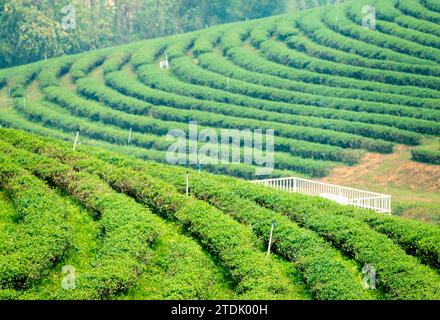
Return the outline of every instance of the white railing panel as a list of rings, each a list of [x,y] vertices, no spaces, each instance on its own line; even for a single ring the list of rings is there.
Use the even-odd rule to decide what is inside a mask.
[[[331,184],[300,178],[293,177],[291,178],[269,179],[253,181],[251,182],[253,183],[283,191],[293,193],[299,193],[314,196],[318,196],[343,204],[354,206],[359,208],[372,210],[383,213],[391,213],[391,196],[383,194],[377,193]]]

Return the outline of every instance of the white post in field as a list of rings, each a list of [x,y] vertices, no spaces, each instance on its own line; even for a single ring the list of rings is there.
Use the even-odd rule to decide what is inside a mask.
[[[189,173],[187,170],[186,179],[186,195],[189,196]]]
[[[271,247],[273,235],[274,225],[274,221],[271,226],[270,236],[268,245],[267,256],[269,256],[271,251]]]
[[[77,143],[78,143],[79,135],[79,130],[76,135],[75,142],[74,141],[73,151],[77,150],[76,149]]]

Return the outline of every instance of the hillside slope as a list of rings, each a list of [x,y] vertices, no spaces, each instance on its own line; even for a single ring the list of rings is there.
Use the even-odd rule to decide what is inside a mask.
[[[0,258],[0,299],[277,299],[440,299],[440,229],[436,226],[339,205],[326,200],[282,192],[251,184],[243,180],[190,171],[190,194],[185,194],[185,169],[136,159],[99,149],[84,146],[73,152],[70,143],[62,143],[7,129],[0,129],[0,233],[2,254]],[[366,264],[375,269],[375,290],[364,290],[362,283]],[[266,251],[271,223],[277,223],[273,234],[272,255],[267,256]]]
[[[425,147],[435,151],[440,148],[440,31],[437,8],[427,1],[374,1],[356,0],[344,4],[323,7],[287,15],[221,26],[183,35],[135,43],[128,45],[45,61],[0,72],[0,121],[3,126],[13,127],[73,142],[79,130],[81,143],[102,146],[115,151],[161,162],[166,162],[166,152],[170,144],[164,136],[171,129],[180,129],[188,133],[188,121],[195,121],[204,128],[223,129],[275,129],[275,176],[299,175],[316,178],[339,175],[341,167],[353,166],[351,179],[345,181],[350,185],[356,185],[356,165],[373,157],[387,157],[404,145],[408,150]],[[256,178],[254,165],[212,165],[201,163],[204,170],[247,178]],[[374,5],[377,15],[376,30],[362,28],[364,5]],[[373,179],[358,179],[372,191],[382,191],[387,182]],[[405,167],[414,165],[408,157],[400,178],[406,181],[414,178],[413,172]],[[400,180],[385,190],[394,196],[400,193]],[[169,58],[170,68],[162,71],[158,63]],[[404,190],[422,194],[425,189],[416,187]],[[372,168],[367,174],[379,177],[383,174]],[[433,180],[439,179],[438,170],[433,169]],[[429,191],[438,199],[437,187]],[[440,207],[434,200],[434,211]],[[427,202],[421,196],[416,201]]]

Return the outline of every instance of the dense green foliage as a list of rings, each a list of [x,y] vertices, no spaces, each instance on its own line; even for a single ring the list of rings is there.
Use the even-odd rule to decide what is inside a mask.
[[[440,164],[440,151],[433,150],[415,149],[413,150],[412,151],[412,158],[416,161],[433,164]]]
[[[264,165],[253,158],[251,163],[241,163],[253,152],[243,137],[245,130],[274,130],[274,170],[268,177],[298,176],[325,177],[337,167],[358,165],[366,153],[382,153],[367,157],[394,158],[393,152],[410,149],[414,160],[431,164],[434,172],[440,162],[437,147],[440,130],[440,35],[438,6],[432,0],[360,0],[246,22],[236,22],[183,34],[181,29],[190,30],[223,21],[244,20],[255,7],[255,18],[275,11],[275,2],[261,1],[246,5],[244,1],[208,2],[173,0],[165,13],[162,2],[147,15],[144,5],[153,1],[114,2],[118,10],[126,9],[127,16],[95,16],[95,24],[89,25],[93,10],[80,18],[78,31],[53,33],[47,44],[48,56],[134,40],[156,19],[158,25],[148,34],[175,34],[167,37],[42,61],[0,71],[0,126],[22,129],[30,134],[0,127],[0,299],[328,299],[440,299],[440,230],[436,226],[336,204],[327,200],[272,190],[236,178],[263,179],[257,172]],[[189,122],[197,122],[198,133],[207,128],[212,135],[193,144],[186,141],[185,152],[211,141],[218,150],[233,150],[219,134],[242,129],[240,163],[229,164],[219,160],[215,152],[190,164],[167,165],[170,147],[176,139],[168,137],[171,129],[190,137]],[[44,10],[45,2],[22,9],[18,0],[10,4],[0,3],[12,15],[23,15],[17,26],[22,28],[31,12]],[[76,290],[61,289],[65,265],[74,265],[78,270]],[[362,28],[363,9],[368,3],[377,7],[376,31]],[[373,291],[362,288],[363,268],[371,264],[377,272],[377,288]],[[54,15],[50,14],[33,30],[38,34],[49,28]],[[115,26],[104,36],[97,30],[113,19]],[[182,19],[171,25],[169,21],[179,6]],[[271,255],[266,254],[272,224],[274,228]],[[42,48],[32,48],[34,55],[29,61],[41,58]],[[214,7],[218,18],[200,18]],[[87,26],[91,26],[88,40],[80,37]],[[0,26],[14,17],[4,17],[0,8]],[[301,1],[303,7],[325,1]],[[72,45],[70,36],[79,36]],[[66,48],[58,47],[61,38]],[[188,195],[186,177],[189,173]]]
[[[142,267],[143,260],[129,260],[131,250],[155,250],[155,241],[161,237],[162,224],[154,216],[137,219],[137,214],[152,215],[149,211],[136,204],[130,197],[150,208],[168,221],[174,221],[203,243],[205,248],[218,259],[233,279],[235,291],[245,298],[301,298],[301,289],[292,286],[286,277],[286,270],[279,261],[261,257],[258,248],[260,241],[267,243],[271,222],[276,221],[273,246],[274,252],[287,260],[292,261],[315,297],[321,299],[371,299],[376,297],[362,290],[360,280],[360,266],[367,262],[373,263],[377,271],[378,289],[385,298],[398,299],[439,299],[440,275],[419,261],[439,267],[440,240],[438,227],[403,219],[341,206],[325,200],[285,193],[250,184],[241,180],[190,171],[190,193],[200,200],[185,196],[185,169],[135,160],[97,149],[81,147],[84,151],[72,152],[69,146],[10,130],[0,129],[0,148],[10,164],[22,166],[42,179],[61,188],[80,201],[104,223],[108,232],[104,241],[112,241],[114,229],[116,243],[111,246],[113,268],[106,270],[105,253],[98,255],[101,269],[87,272],[78,278],[79,291],[72,291],[73,296],[57,296],[67,298],[77,297],[96,298],[125,294],[127,288],[134,287],[148,269]],[[136,232],[145,234],[145,240],[138,243],[121,241],[123,232]],[[112,210],[120,209],[133,205],[128,214],[116,215],[125,222],[110,219]],[[351,260],[342,259],[336,249],[346,254]],[[131,247],[119,252],[114,250],[126,244]],[[137,224],[145,222],[145,227],[130,229]],[[139,268],[135,275],[131,274],[134,265]],[[101,250],[111,250],[103,243]],[[140,243],[151,243],[149,249]],[[114,259],[123,259],[120,264]]]

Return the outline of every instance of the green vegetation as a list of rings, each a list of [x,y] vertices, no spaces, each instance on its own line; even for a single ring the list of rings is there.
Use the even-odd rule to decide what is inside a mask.
[[[83,203],[107,231],[100,247],[103,253],[97,255],[99,264],[103,269],[91,271],[86,279],[79,277],[78,284],[84,285],[72,297],[96,297],[133,296],[137,281],[143,281],[142,272],[155,272],[148,269],[148,261],[133,250],[155,250],[162,247],[155,242],[161,235],[161,224],[156,216],[137,218],[139,214],[152,215],[149,211],[136,204],[133,199],[149,208],[168,222],[173,221],[202,243],[204,248],[215,257],[231,278],[233,289],[244,298],[306,298],[307,294],[286,265],[277,259],[265,258],[258,248],[268,241],[268,232],[273,221],[277,222],[274,237],[274,252],[294,264],[313,296],[320,299],[372,299],[382,297],[392,299],[438,299],[440,280],[439,274],[428,266],[439,268],[439,231],[437,227],[413,221],[341,206],[325,200],[281,192],[250,184],[241,180],[191,171],[190,193],[200,200],[185,195],[185,169],[136,160],[102,150],[82,147],[83,151],[72,152],[69,145],[33,137],[16,131],[1,129],[1,152],[11,165],[22,166],[42,179],[61,188]],[[360,267],[368,262],[374,265],[378,273],[378,296],[363,291],[360,281]],[[133,205],[129,215],[119,215],[127,222],[113,221],[110,212],[122,209]],[[105,250],[112,250],[111,260],[122,259],[116,268],[106,269]],[[125,232],[142,232],[141,241],[122,242]],[[214,293],[221,294],[221,287],[213,286]],[[113,239],[118,241],[109,247],[105,244]],[[134,265],[138,266],[136,274],[131,274]],[[146,223],[145,227],[135,227],[137,223]],[[129,244],[128,249],[116,249]],[[150,244],[137,247],[138,243]],[[121,201],[116,207],[113,201]],[[347,255],[342,256],[337,249]]]
[[[433,164],[440,164],[440,151],[438,150],[429,150],[419,149],[416,149],[412,150],[412,158],[416,161]]]
[[[244,22],[236,22],[183,34],[166,29],[150,31],[171,36],[41,61],[0,71],[0,299],[398,299],[440,300],[440,216],[439,188],[440,82],[440,9],[434,0],[356,0],[345,3]],[[174,129],[189,137],[189,122],[197,122],[199,133],[206,128],[216,137],[224,130],[274,130],[274,171],[266,177],[301,176],[393,195],[394,217],[307,196],[277,191],[238,179],[263,179],[255,171],[263,166],[255,159],[250,163],[203,163],[217,159],[215,153],[188,166],[168,166],[167,154],[174,141],[167,134]],[[95,47],[96,37],[74,47],[60,50],[55,39],[47,45],[52,55]],[[364,5],[374,5],[377,10],[376,31],[362,27]],[[372,265],[377,273],[377,290],[364,290],[362,281],[365,265]],[[66,276],[64,266],[76,267],[76,290],[66,290],[60,287]],[[128,30],[112,30],[114,38],[102,39],[102,44],[129,42]],[[244,18],[246,10],[233,1],[224,6],[235,8],[234,19]],[[250,147],[241,140],[240,162],[249,155]],[[274,229],[271,255],[266,255],[272,225]],[[209,141],[231,151],[226,141]],[[80,21],[81,28],[68,36],[83,31],[88,21]],[[275,12],[267,0],[267,5],[261,12]],[[29,61],[41,58],[41,47]],[[75,134],[79,133],[79,142],[72,151]],[[434,224],[405,218],[411,215]],[[1,11],[7,4],[0,2],[0,26],[3,18]],[[161,26],[170,16],[157,18]],[[146,14],[141,7],[135,19]],[[23,15],[40,8],[36,4]],[[14,1],[13,15],[20,8]],[[207,7],[221,5],[216,0]],[[93,37],[100,34],[92,28]]]

